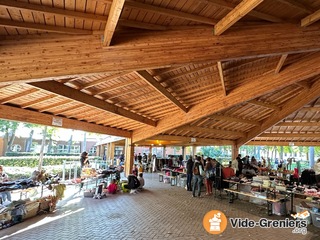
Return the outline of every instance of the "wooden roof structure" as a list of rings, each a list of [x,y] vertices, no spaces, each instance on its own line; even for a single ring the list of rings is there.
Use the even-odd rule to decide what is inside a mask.
[[[240,146],[244,144],[269,145],[286,145],[291,144],[308,146],[320,144],[320,24],[320,0],[295,1],[291,0],[17,0],[0,0],[0,118],[58,126],[131,138],[133,143],[141,144],[200,145],[227,145]]]

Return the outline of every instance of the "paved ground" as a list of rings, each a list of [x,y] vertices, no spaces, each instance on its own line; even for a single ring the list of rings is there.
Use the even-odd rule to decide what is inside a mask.
[[[267,217],[266,208],[244,201],[237,200],[233,204],[229,204],[226,196],[223,192],[223,199],[214,196],[199,198],[193,198],[191,193],[182,188],[158,182],[158,174],[145,174],[146,184],[144,191],[134,195],[126,193],[119,194],[100,199],[85,198],[80,194],[72,192],[73,186],[68,193],[69,197],[59,203],[56,213],[38,216],[6,229],[0,230],[0,239],[26,239],[35,240],[52,239],[61,240],[122,239],[126,240],[151,239],[221,239],[233,239],[240,240],[257,239],[270,240],[279,239],[283,240],[320,239],[320,229],[309,225],[307,235],[297,234],[292,233],[293,228],[271,229],[265,229],[258,227],[248,229],[232,228],[229,223],[225,231],[218,235],[213,235],[206,232],[202,224],[203,217],[209,210],[220,210],[228,217],[246,218],[257,221],[262,217]],[[284,217],[272,216],[271,219],[284,219]]]

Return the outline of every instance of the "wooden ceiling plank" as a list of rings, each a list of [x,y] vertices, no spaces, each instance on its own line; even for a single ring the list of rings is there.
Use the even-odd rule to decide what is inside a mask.
[[[104,89],[99,90],[94,93],[93,94],[93,95],[97,95],[111,91],[115,90],[119,88],[125,87],[136,83],[139,82],[140,79],[136,80],[136,79],[133,80],[124,82],[117,84],[113,85],[115,86],[108,87]]]
[[[21,2],[9,0],[0,0],[0,6],[3,6],[10,9],[27,10],[29,10],[33,12],[42,13],[47,13],[56,15],[64,17],[71,17],[79,19],[87,20],[96,21],[104,23],[106,22],[106,16],[104,16],[93,14],[74,11],[64,9],[55,7],[45,6],[46,5],[33,4],[25,2]]]
[[[125,0],[113,0],[112,2],[110,11],[108,17],[106,26],[104,31],[103,46],[110,46],[111,42],[113,36],[121,14],[124,4]]]
[[[262,0],[244,0],[239,4],[230,12],[214,26],[214,34],[218,36],[220,35],[233,25],[252,10],[261,3],[264,1]]]
[[[5,119],[38,124],[50,126],[54,126],[52,124],[54,116],[51,115],[14,107],[4,105],[0,105],[0,118]],[[67,119],[69,118],[57,117],[62,119],[62,128],[72,129],[103,134],[126,137],[131,137],[131,132],[126,131],[114,128],[106,127],[75,120]]]
[[[124,117],[152,126],[156,126],[156,122],[143,117],[139,115],[115,106],[104,101],[96,98],[64,85],[54,81],[48,82],[39,82],[29,83],[33,86],[50,92],[80,102],[109,112]]]
[[[306,27],[316,22],[320,19],[320,9],[315,12],[309,15],[301,20],[301,27]]]
[[[136,71],[136,74],[145,81],[162,95],[167,98],[167,99],[173,103],[183,111],[188,113],[188,109],[180,102],[170,93],[167,90],[167,89],[162,86],[157,80],[153,78],[153,76],[148,73],[148,72],[144,70],[142,71]]]
[[[227,94],[225,85],[225,81],[224,77],[223,72],[222,62],[220,61],[218,61],[217,64],[219,74],[221,82],[223,93],[225,97]]]
[[[25,108],[32,107],[32,106],[48,100],[54,98],[58,96],[55,95],[47,95],[49,96],[42,97],[31,101],[23,104],[24,105],[20,105],[21,108]]]
[[[315,83],[311,89],[306,89],[304,90],[298,95],[292,99],[286,102],[282,107],[280,111],[276,111],[271,114],[261,125],[254,128],[248,133],[246,137],[237,140],[237,146],[240,146],[246,143],[255,137],[259,135],[269,128],[276,124],[290,114],[302,108],[302,107],[310,102],[316,98],[320,95],[320,81],[319,81]]]
[[[139,141],[175,128],[181,125],[187,124],[204,117],[209,116],[222,110],[231,107],[277,90],[303,80],[320,74],[320,67],[317,60],[319,58],[314,58],[315,54],[313,57],[309,56],[300,62],[292,64],[278,74],[271,73],[259,76],[246,81],[245,83],[232,91],[226,97],[215,96],[191,108],[187,115],[179,113],[177,113],[173,116],[164,117],[164,118],[157,122],[157,128],[144,127],[133,132],[133,142]],[[247,140],[248,141],[257,135],[255,135]],[[246,141],[241,141],[243,145]],[[317,66],[319,70],[316,70]],[[318,57],[320,58],[320,53]],[[286,112],[282,110],[281,112]]]
[[[275,72],[276,74],[280,72],[282,67],[283,67],[285,61],[288,56],[288,54],[283,54],[280,58],[280,59],[276,67]]]
[[[67,100],[56,102],[46,106],[39,109],[37,110],[40,112],[45,112],[57,107],[60,107],[66,104],[68,104],[72,102],[72,100],[68,100],[70,99]]]
[[[283,20],[279,18],[272,15],[267,14],[259,11],[253,10],[246,15],[252,16],[263,20],[265,20],[271,22],[277,22],[275,23],[283,22]],[[231,10],[235,8],[237,5],[230,2],[228,2],[224,0],[201,0],[204,1],[206,3],[214,5],[218,7],[220,7]]]
[[[235,122],[247,124],[252,125],[260,125],[260,122],[251,120],[249,120],[241,118],[228,116],[222,115],[214,115],[210,116],[210,119],[213,120],[218,120],[222,121]]]
[[[246,145],[263,146],[289,146],[289,143],[293,141],[284,141],[284,140],[272,142],[268,141],[264,141],[254,140],[256,141],[251,141],[246,144]],[[304,141],[300,142],[294,142],[294,145],[297,146],[319,146],[320,144],[320,142],[316,141]]]
[[[38,31],[51,32],[61,33],[72,34],[79,34],[88,35],[92,34],[92,31],[91,30],[87,30],[71,28],[62,27],[47,25],[42,24],[30,23],[14,21],[9,20],[1,19],[0,24],[0,26],[7,27],[11,27],[20,29],[30,29]]]
[[[81,90],[89,88],[97,85],[101,83],[107,82],[107,81],[115,79],[119,77],[121,77],[129,73],[127,72],[118,72],[120,73],[116,73],[110,76],[106,77],[103,78],[86,84],[82,86],[79,90]]]
[[[314,12],[314,10],[310,7],[306,4],[308,3],[300,3],[299,1],[295,0],[277,0],[277,1],[287,5],[288,6],[304,12],[310,14]]]
[[[266,103],[261,101],[255,100],[251,100],[247,102],[254,105],[260,106],[271,109],[278,111],[282,110],[281,109],[281,108],[272,104]]]
[[[194,132],[203,133],[220,134],[226,135],[230,135],[240,137],[244,137],[245,135],[245,133],[241,132],[227,130],[223,130],[211,128],[207,128],[194,126],[190,125],[187,125],[177,128],[177,130],[186,130]]]
[[[168,29],[168,27],[160,25],[152,24],[141,22],[129,20],[123,19],[119,19],[118,23],[119,25],[129,27],[143,29],[157,31],[163,31]]]
[[[0,99],[0,104],[4,104],[9,102],[18,98],[23,97],[25,96],[36,92],[40,90],[37,89],[31,89],[15,94],[12,96],[7,97],[3,99]]]
[[[130,0],[126,0],[125,7],[128,7],[142,9],[151,12],[159,14],[163,14],[169,16],[188,20],[202,23],[212,25],[216,24],[216,21],[212,19],[187,13],[183,12],[155,6]]]

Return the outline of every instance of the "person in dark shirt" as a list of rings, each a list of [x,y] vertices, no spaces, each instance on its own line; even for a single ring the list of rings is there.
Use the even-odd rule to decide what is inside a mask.
[[[193,164],[194,164],[191,156],[190,156],[187,162],[186,168],[187,170],[187,191],[192,191],[192,183],[191,185],[192,181],[193,171],[192,172],[193,168]]]

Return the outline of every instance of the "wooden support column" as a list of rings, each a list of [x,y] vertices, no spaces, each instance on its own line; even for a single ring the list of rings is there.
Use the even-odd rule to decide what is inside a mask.
[[[232,160],[236,159],[237,155],[238,157],[239,151],[239,146],[235,145],[233,145],[231,146],[232,150]]]
[[[125,156],[125,168],[124,170],[126,178],[131,172],[132,166],[133,168],[134,160],[134,145],[132,143],[132,139],[130,138],[126,138],[125,143],[125,154],[124,152]]]
[[[185,146],[182,146],[182,152],[183,160],[187,160],[186,157],[186,151]]]
[[[192,153],[193,157],[192,155],[193,159],[196,154],[196,147],[198,146],[193,145],[192,148]]]

